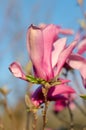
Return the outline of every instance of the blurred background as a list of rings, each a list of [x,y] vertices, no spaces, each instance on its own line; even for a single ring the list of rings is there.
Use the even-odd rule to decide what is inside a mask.
[[[69,28],[74,30],[75,34],[77,34],[76,33],[80,27],[80,20],[83,20],[83,10],[86,9],[86,1],[84,0],[83,8],[81,9],[79,4],[78,4],[77,0],[70,0],[72,1],[67,0],[63,1],[64,0],[0,0],[0,87],[3,88],[7,89],[10,91],[6,96],[7,105],[13,109],[21,99],[23,99],[27,89],[28,84],[27,83],[27,82],[20,80],[16,78],[10,73],[8,68],[10,64],[14,61],[16,61],[20,62],[24,69],[27,64],[29,60],[29,58],[26,46],[26,35],[27,29],[30,25],[31,24],[35,24],[37,25],[41,23],[45,23],[47,24],[51,23],[59,25],[63,27],[64,28]],[[69,38],[68,36],[70,43],[74,37],[73,36],[70,36]],[[3,95],[1,93],[0,98],[3,99]],[[3,110],[1,106],[1,114]]]

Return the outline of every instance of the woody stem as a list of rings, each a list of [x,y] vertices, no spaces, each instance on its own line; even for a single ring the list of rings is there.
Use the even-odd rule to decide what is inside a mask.
[[[47,116],[48,103],[47,98],[48,88],[44,88],[44,93],[43,91],[44,97],[44,102],[45,104],[43,112],[43,130],[44,130],[47,122],[46,114]]]
[[[33,127],[32,125],[33,129],[34,130],[36,130],[37,118],[37,112],[35,111],[33,111],[33,118],[34,116],[33,123]]]

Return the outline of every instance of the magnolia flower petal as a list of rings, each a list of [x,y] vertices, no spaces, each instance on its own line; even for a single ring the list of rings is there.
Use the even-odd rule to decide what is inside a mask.
[[[45,70],[46,73],[47,71],[49,79],[53,78],[53,73],[51,61],[51,58],[52,46],[57,37],[57,35],[58,35],[56,31],[57,31],[57,27],[55,25],[51,24],[50,24],[44,28],[43,33],[44,47],[44,52],[43,65],[45,66],[43,66]]]
[[[80,69],[79,70],[81,74],[84,86],[86,89],[86,59],[85,62],[84,61]]]
[[[68,58],[75,47],[77,43],[77,41],[73,41],[67,48],[65,48],[59,56],[59,58],[57,64],[57,69],[55,73],[56,73],[57,76],[61,70],[67,59]]]
[[[74,32],[72,29],[61,29],[60,27],[59,32],[59,33],[67,35],[71,35],[75,33]]]
[[[83,65],[85,62],[85,60],[81,55],[77,54],[72,54],[68,57],[67,61],[68,65],[74,69],[76,69],[80,70],[80,69]]]
[[[43,103],[44,99],[44,97],[42,91],[42,86],[39,86],[32,95],[31,98],[32,103],[36,106],[38,106]]]
[[[58,95],[63,94],[68,94],[75,93],[75,90],[69,86],[65,84],[60,84],[62,85],[58,85],[50,88],[48,94],[48,99],[52,101],[55,100],[53,101],[57,100]]]
[[[82,53],[86,52],[86,38],[80,42],[77,47],[79,55],[80,54],[84,54]]]
[[[70,66],[74,69],[76,69],[80,71],[82,78],[84,86],[85,88],[86,86],[86,59],[81,56],[77,54],[72,55],[74,54],[70,55],[70,56],[67,62],[69,65]]]
[[[81,35],[81,30],[80,30],[76,33],[75,38],[75,40],[80,41]]]
[[[62,84],[70,82],[71,80],[59,78],[59,79],[61,83]]]
[[[44,72],[42,65],[43,67],[43,62],[44,48],[44,44],[42,30],[39,28],[35,26],[31,25],[28,30],[27,33],[27,48],[31,59],[34,67],[34,71],[37,77],[43,78],[46,79],[45,76],[46,78],[45,70]]]
[[[85,89],[86,87],[86,76],[84,79],[82,76],[82,79],[83,83]]]
[[[54,48],[52,52],[52,66],[53,68],[56,64],[58,60],[58,58],[60,54],[63,50],[65,47],[66,42],[67,38],[61,38],[59,39],[55,42],[53,46]]]
[[[21,65],[17,62],[13,62],[9,67],[9,69],[15,77],[20,78],[24,80],[26,80],[26,77],[23,71],[22,72],[22,68]]]

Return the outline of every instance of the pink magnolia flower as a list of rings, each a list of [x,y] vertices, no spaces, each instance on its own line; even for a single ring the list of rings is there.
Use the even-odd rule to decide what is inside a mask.
[[[49,25],[46,25],[41,28],[31,25],[28,30],[27,35],[27,46],[29,54],[33,64],[33,67],[36,77],[39,77],[46,80],[50,80],[51,79],[57,75],[58,75],[62,68],[68,56],[70,55],[76,44],[76,40],[67,47],[66,46],[66,38],[62,38],[60,39],[58,38],[58,34],[62,33],[62,29],[52,24]],[[68,32],[68,30],[66,30],[65,29],[64,34]],[[57,68],[56,66],[57,64]],[[55,70],[57,71],[54,71]]]
[[[41,25],[41,27],[37,27],[32,25],[30,26],[27,32],[27,47],[31,60],[33,64],[34,73],[36,77],[39,77],[43,79],[48,80],[52,79],[54,77],[59,74],[67,58],[70,55],[76,44],[76,41],[72,42],[69,46],[66,47],[66,38],[58,38],[58,36],[60,33],[67,34],[72,34],[73,32],[74,31],[64,29],[64,30],[59,27],[52,24],[48,24],[50,25]],[[21,66],[16,64],[19,64],[15,62],[11,64],[9,68],[10,68],[10,70],[14,75],[15,76],[20,78],[23,79],[24,73],[21,70]],[[19,76],[17,76],[17,74],[21,73],[22,72],[21,77]],[[14,69],[14,65],[15,63],[15,67]],[[19,68],[20,66],[20,69]],[[18,73],[17,71],[18,70]],[[15,74],[16,73],[16,76]],[[20,70],[20,72],[19,71]]]
[[[70,55],[73,49],[75,48],[77,41],[73,41],[69,46],[66,46],[66,38],[59,38],[59,34],[72,34],[73,32],[73,31],[60,28],[61,27],[51,24],[47,25],[43,25],[43,24],[38,27],[33,25],[32,25],[28,28],[27,35],[27,47],[29,55],[33,65],[33,68],[35,77],[45,79],[43,80],[49,81],[58,75],[59,75],[60,72],[67,59]],[[63,84],[63,79],[61,82],[61,85],[51,87],[49,90],[48,96],[48,100],[55,100],[55,98],[58,98],[60,94],[65,93],[71,93],[75,91],[70,87],[64,83]],[[28,79],[25,79],[25,75],[21,69],[21,66],[16,62],[12,63],[9,68],[11,69],[10,70],[13,74],[15,76],[22,79],[26,80]],[[35,92],[32,97],[32,101],[36,102],[36,97],[37,99],[37,103],[40,103],[43,102],[43,97],[44,99],[41,88],[40,86]],[[36,93],[38,93],[37,96],[36,95],[35,97]],[[38,101],[39,99],[39,102]]]
[[[63,83],[63,84],[51,87],[49,90],[47,97],[47,100],[50,101],[54,101],[58,100],[67,99],[65,95],[65,98],[63,94],[66,94],[75,93],[74,89],[73,89],[69,86]],[[42,91],[42,86],[39,86],[32,95],[31,97],[32,103],[36,106],[38,106],[44,102],[44,97]]]

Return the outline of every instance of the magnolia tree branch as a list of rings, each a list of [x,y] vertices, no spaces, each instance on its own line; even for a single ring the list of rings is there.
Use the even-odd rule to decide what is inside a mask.
[[[44,105],[43,116],[43,130],[44,130],[47,122],[47,119],[46,114],[47,116],[48,103],[47,96],[49,88],[47,87],[43,87],[42,90],[44,97],[44,103],[45,107]]]

